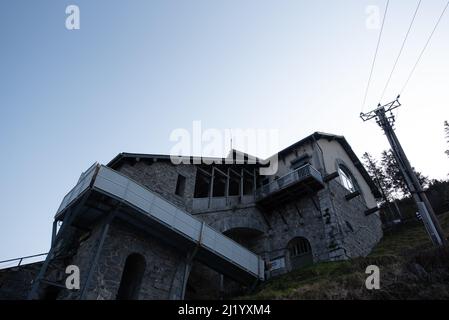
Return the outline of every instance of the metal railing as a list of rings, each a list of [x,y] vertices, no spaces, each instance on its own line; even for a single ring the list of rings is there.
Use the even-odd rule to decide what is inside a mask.
[[[5,269],[9,268],[18,267],[22,265],[26,265],[31,263],[40,262],[44,260],[47,253],[40,253],[42,254],[30,255],[32,256],[27,256],[11,259],[0,261],[0,269]],[[32,258],[37,258],[39,257],[44,257],[41,259],[34,259]]]
[[[321,182],[323,182],[322,176],[319,171],[309,164],[307,164],[295,170],[286,174],[283,176],[269,183],[258,188],[256,192],[256,200],[259,200],[265,197],[288,187],[307,178],[312,177]]]

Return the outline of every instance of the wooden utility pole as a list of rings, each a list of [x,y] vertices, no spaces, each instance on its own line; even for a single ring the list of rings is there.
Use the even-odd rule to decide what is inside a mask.
[[[383,106],[379,104],[377,108],[367,113],[361,113],[360,116],[364,122],[375,118],[377,123],[383,130],[390,144],[394,156],[410,192],[412,195],[422,217],[426,229],[433,243],[437,246],[447,246],[447,240],[430,203],[407,157],[394,131],[393,127],[395,119],[391,111],[401,106],[398,95],[396,100]]]

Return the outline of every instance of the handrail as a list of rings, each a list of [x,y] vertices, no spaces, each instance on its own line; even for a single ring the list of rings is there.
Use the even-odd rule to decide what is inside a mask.
[[[0,261],[0,265],[1,264],[9,262],[18,261],[20,262],[16,265],[12,266],[9,267],[19,267],[24,259],[34,258],[37,257],[47,255],[47,253],[42,253],[40,254],[39,254],[27,256],[16,258]],[[1,270],[1,265],[0,268]]]
[[[278,178],[267,184],[260,187],[256,190],[256,198],[260,199],[265,195],[271,194],[284,188],[292,184],[292,183],[301,181],[304,178],[308,176],[312,176],[321,181],[322,181],[321,173],[310,164],[306,164]],[[290,178],[292,181],[289,182]]]

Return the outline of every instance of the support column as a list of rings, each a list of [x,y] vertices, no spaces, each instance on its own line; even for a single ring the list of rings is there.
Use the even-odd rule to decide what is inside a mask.
[[[243,198],[243,194],[244,180],[244,172],[242,167],[241,171],[240,182],[240,198],[241,202]]]
[[[255,198],[256,195],[257,187],[257,183],[256,168],[254,168],[253,171],[253,192]]]
[[[227,171],[226,184],[225,189],[226,205],[230,204],[229,203],[229,193],[230,177],[230,168],[228,168]]]
[[[192,268],[193,260],[195,257],[202,242],[204,226],[205,222],[202,222],[198,241],[194,249],[187,255],[184,272],[182,287],[181,292],[181,300],[185,300],[185,293],[188,280],[191,269]]]
[[[105,221],[103,225],[101,234],[98,241],[98,245],[95,251],[94,257],[89,268],[86,280],[81,290],[79,298],[80,300],[84,300],[92,277],[92,275],[98,262],[99,257],[103,247],[104,243],[106,237],[111,223],[119,209],[117,207],[114,211],[109,214]]]
[[[215,173],[215,169],[213,166],[212,169],[211,180],[210,184],[209,195],[208,208],[210,208],[211,204],[211,199],[213,196],[214,177]]]
[[[54,220],[52,228],[51,247],[52,246],[54,245],[57,233],[57,226],[58,220]]]
[[[220,274],[220,279],[219,290],[220,290],[219,294],[220,300],[223,300],[224,298],[224,278],[223,274]]]
[[[192,266],[192,260],[189,255],[189,257],[186,260],[185,264],[183,280],[181,294],[180,298],[184,301],[185,297],[186,288],[189,276]]]
[[[41,268],[32,285],[32,287],[27,297],[28,300],[38,299],[38,292],[41,281],[44,280],[45,274],[51,261],[55,258],[55,249],[59,241],[63,240],[62,238],[67,230],[70,226],[74,220],[75,214],[71,208],[65,214],[63,222],[58,234],[53,238],[53,243]],[[82,200],[81,206],[84,204],[85,200]]]

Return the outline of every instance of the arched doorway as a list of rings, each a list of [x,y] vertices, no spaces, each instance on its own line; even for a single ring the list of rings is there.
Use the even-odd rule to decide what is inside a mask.
[[[245,227],[238,227],[232,228],[227,230],[223,232],[223,234],[235,241],[247,249],[252,251],[256,251],[260,241],[262,241],[263,236],[263,232],[259,230],[251,228]]]
[[[128,256],[126,260],[121,279],[120,284],[116,298],[118,300],[133,300],[138,299],[138,297],[144,273],[146,267],[146,263],[145,259],[141,254],[133,253]]]
[[[300,237],[296,237],[289,242],[287,247],[288,251],[291,269],[297,269],[305,267],[313,264],[313,257],[311,247],[309,242],[306,238]]]

